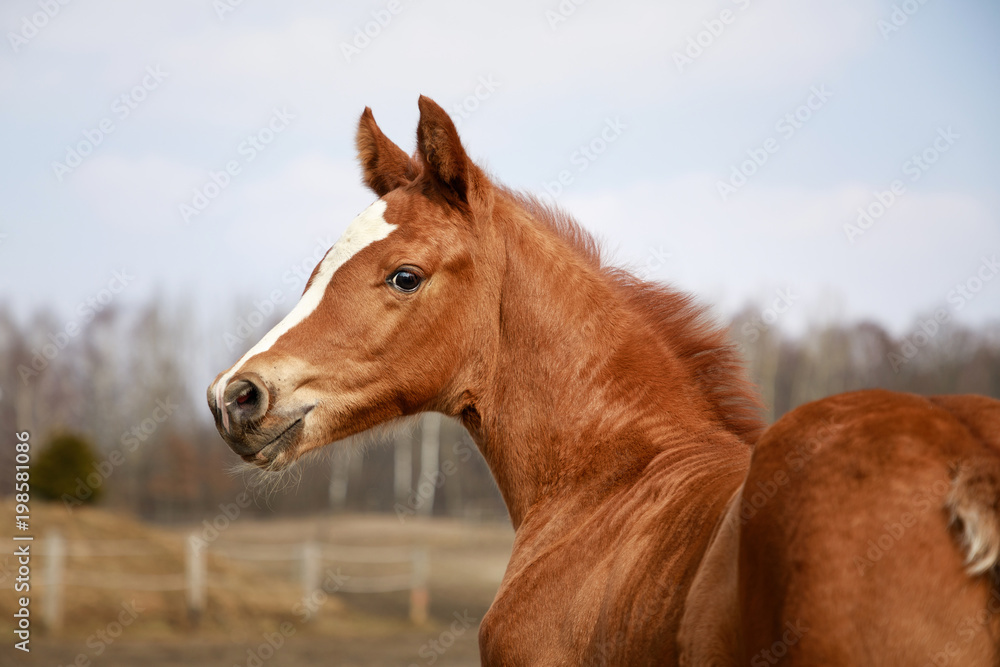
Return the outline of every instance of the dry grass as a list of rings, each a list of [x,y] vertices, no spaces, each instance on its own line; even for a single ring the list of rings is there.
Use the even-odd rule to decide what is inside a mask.
[[[34,641],[62,643],[84,649],[86,639],[115,620],[124,603],[133,601],[143,611],[122,640],[133,643],[169,641],[173,649],[183,652],[183,646],[215,641],[233,645],[253,645],[287,621],[293,624],[299,638],[358,638],[363,641],[405,636],[410,646],[423,634],[431,637],[445,627],[453,613],[467,610],[479,619],[491,602],[509,556],[513,533],[507,525],[470,525],[459,521],[409,519],[404,523],[391,516],[341,516],[286,520],[238,519],[218,539],[219,544],[290,544],[308,540],[356,546],[419,546],[429,550],[431,563],[431,622],[417,630],[408,621],[408,594],[331,595],[307,624],[295,610],[302,594],[296,563],[257,563],[231,560],[209,552],[208,565],[210,583],[205,613],[197,624],[187,614],[185,592],[136,592],[120,589],[66,586],[64,626],[55,636],[41,624],[45,598],[44,577],[45,555],[32,558],[32,605]],[[68,541],[135,542],[151,552],[148,556],[68,557],[67,571],[100,577],[128,574],[183,574],[186,535],[200,526],[156,527],[99,509],[79,508],[70,513],[62,506],[33,502],[31,524],[37,541],[56,530]],[[11,638],[16,596],[11,592],[16,565],[12,556],[0,557],[0,585],[9,592],[0,598],[0,632]],[[0,504],[0,521],[13,526],[13,503]],[[362,564],[352,571],[364,575],[372,569]],[[44,542],[35,541],[35,549],[44,548]]]
[[[207,591],[206,612],[197,624],[189,617],[184,590],[157,592],[71,585],[64,586],[64,621],[60,634],[66,636],[86,636],[115,619],[125,604],[133,602],[142,612],[129,629],[130,637],[165,637],[191,634],[216,635],[238,629],[251,632],[272,630],[284,621],[296,621],[293,608],[301,596],[301,591],[293,577],[274,577],[263,586],[256,571],[209,554],[207,565],[212,586]],[[32,558],[31,593],[34,628],[43,634],[48,630],[41,622],[45,601],[45,535],[57,530],[69,542],[85,541],[109,544],[124,541],[148,551],[148,555],[68,556],[65,564],[68,576],[89,578],[95,581],[113,580],[117,574],[183,574],[185,569],[185,541],[173,532],[148,526],[126,517],[91,508],[77,508],[71,514],[60,505],[33,502],[31,523],[36,540],[32,546],[39,554]],[[16,599],[5,595],[0,601],[0,632],[9,633]],[[342,603],[333,598],[320,609],[317,621],[346,616]],[[5,502],[0,520],[13,525],[13,505]],[[12,580],[16,566],[12,557],[0,574]]]

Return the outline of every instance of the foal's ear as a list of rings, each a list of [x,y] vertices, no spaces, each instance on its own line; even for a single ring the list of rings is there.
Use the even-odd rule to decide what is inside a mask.
[[[376,123],[370,108],[366,107],[360,118],[356,139],[358,158],[362,166],[364,182],[380,197],[392,190],[413,180],[417,175],[417,167],[411,157],[384,135]]]
[[[454,193],[462,202],[468,202],[470,191],[476,186],[472,181],[477,178],[477,170],[466,155],[453,122],[446,112],[436,103],[428,97],[421,95],[419,99],[420,118],[417,129],[417,152],[429,172],[443,185]]]

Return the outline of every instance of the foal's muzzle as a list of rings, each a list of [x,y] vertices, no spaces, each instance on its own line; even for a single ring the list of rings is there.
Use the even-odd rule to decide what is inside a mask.
[[[213,413],[219,433],[232,450],[247,461],[260,465],[267,465],[275,461],[282,451],[294,446],[304,429],[306,416],[314,406],[310,405],[289,414],[282,414],[271,408],[275,397],[256,373],[246,372],[235,375],[220,392],[214,383],[208,388],[208,404]],[[218,395],[222,396],[221,405],[218,400]]]
[[[230,425],[231,428],[240,429],[260,420],[267,412],[269,405],[270,395],[263,381],[254,373],[241,373],[230,380],[222,393],[223,402],[221,406],[217,404],[216,391],[214,386],[209,389],[209,405],[219,422]]]
[[[236,453],[242,456],[254,455],[267,441],[259,443],[253,442],[258,438],[248,437],[268,412],[271,396],[265,384],[256,373],[241,373],[231,379],[221,392],[221,406],[218,399],[219,393],[214,383],[208,390],[208,404],[215,418],[216,424],[223,438]]]

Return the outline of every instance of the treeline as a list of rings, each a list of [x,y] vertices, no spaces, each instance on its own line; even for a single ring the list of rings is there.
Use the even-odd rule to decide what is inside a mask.
[[[76,485],[60,499],[69,512],[99,495],[102,504],[162,522],[211,516],[250,485],[258,502],[249,510],[264,514],[310,512],[322,509],[396,512],[402,519],[419,514],[444,514],[474,518],[504,518],[507,513],[485,463],[463,427],[449,420],[415,419],[383,437],[379,447],[367,435],[323,449],[308,463],[277,479],[245,470],[234,470],[239,461],[217,434],[205,402],[205,388],[217,372],[231,364],[276,322],[277,312],[265,317],[230,316],[246,343],[233,345],[231,326],[200,327],[189,309],[155,300],[140,309],[122,309],[112,304],[66,324],[44,311],[21,325],[5,307],[0,307],[0,427],[8,434],[30,431],[33,456],[60,434],[83,435],[97,454],[97,462],[78,476]],[[0,469],[13,471],[14,447],[0,448]],[[0,475],[0,497],[13,492],[14,474]],[[257,312],[256,305],[238,304],[233,313]]]
[[[811,327],[801,336],[790,338],[768,323],[768,311],[748,306],[731,323],[732,338],[742,350],[751,376],[759,388],[767,409],[766,417],[770,422],[797,406],[832,394],[867,388],[882,388],[926,395],[968,393],[1000,397],[1000,321],[976,330],[954,323],[943,310],[918,318],[905,334],[897,339],[875,322],[842,323]]]
[[[249,343],[234,347],[224,339],[225,326],[200,327],[189,309],[155,300],[140,309],[104,308],[72,328],[43,312],[20,324],[6,308],[0,307],[0,429],[11,438],[15,432],[29,430],[34,455],[59,434],[80,434],[92,444],[98,459],[62,501],[70,511],[99,490],[102,504],[158,521],[198,519],[214,512],[220,503],[229,502],[258,476],[231,472],[237,459],[220,439],[209,418],[203,391],[216,372],[234,362]],[[796,338],[782,334],[768,311],[750,306],[730,323],[733,339],[743,350],[752,378],[759,384],[770,421],[804,402],[852,389],[878,387],[922,393],[977,393],[1000,397],[1000,324],[973,330],[933,315],[918,319],[906,335],[896,339],[875,322],[816,326]],[[259,489],[256,511],[269,514],[337,510],[395,512],[403,520],[418,513],[501,519],[507,514],[484,461],[464,429],[452,420],[424,417],[373,444],[349,441],[325,448],[313,462],[278,480],[264,479]],[[273,321],[253,321],[245,335],[256,339],[272,325]],[[0,469],[13,470],[13,446],[0,448]],[[12,493],[14,474],[0,475],[0,496]]]

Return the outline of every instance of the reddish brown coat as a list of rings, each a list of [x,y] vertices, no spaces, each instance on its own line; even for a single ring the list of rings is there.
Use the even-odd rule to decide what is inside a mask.
[[[394,231],[352,256],[333,276],[316,311],[208,393],[223,436],[245,459],[263,467],[282,467],[313,448],[406,415],[434,409],[462,420],[478,444],[507,503],[516,534],[513,555],[497,596],[479,630],[483,663],[491,665],[899,665],[946,664],[996,664],[996,591],[991,580],[1000,550],[998,523],[1000,403],[980,397],[925,398],[875,391],[838,396],[798,408],[765,432],[757,416],[757,399],[725,334],[686,296],[604,265],[591,238],[565,216],[496,184],[468,158],[450,119],[436,103],[421,97],[416,156],[410,157],[382,134],[367,108],[360,121],[357,142],[364,180],[385,203],[384,217]],[[425,282],[405,295],[386,282],[399,267],[411,267]]]

